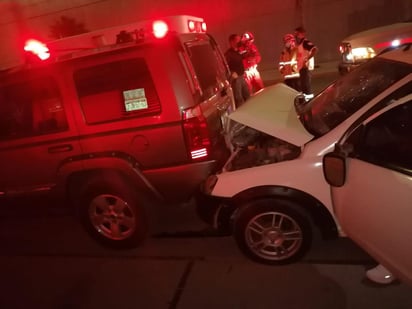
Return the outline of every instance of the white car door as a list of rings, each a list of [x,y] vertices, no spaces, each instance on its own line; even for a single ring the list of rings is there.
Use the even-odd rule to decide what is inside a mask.
[[[336,215],[344,232],[379,262],[392,271],[395,275],[404,280],[412,283],[412,100],[410,95],[407,102],[403,104],[398,103],[386,108],[384,112],[373,116],[365,122],[342,143],[354,145],[353,151],[347,156],[345,169],[346,173],[345,183],[340,187],[332,187],[331,191]]]

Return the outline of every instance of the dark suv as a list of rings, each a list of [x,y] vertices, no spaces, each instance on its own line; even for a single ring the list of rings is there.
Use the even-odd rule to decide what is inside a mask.
[[[75,207],[88,231],[104,244],[116,247],[135,247],[147,235],[150,204],[143,203],[148,196],[170,202],[179,202],[188,200],[201,181],[219,169],[229,154],[223,135],[225,114],[233,108],[233,96],[229,85],[227,66],[217,44],[207,32],[202,19],[189,16],[176,16],[153,22],[149,21],[89,33],[49,43],[47,46],[35,41],[24,47],[27,53],[25,63],[0,72],[0,197],[10,199],[16,197],[42,193],[67,199]]]

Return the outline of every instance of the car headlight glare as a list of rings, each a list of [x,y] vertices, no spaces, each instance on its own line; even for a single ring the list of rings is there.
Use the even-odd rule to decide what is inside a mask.
[[[376,56],[376,52],[372,49],[374,48],[366,47],[361,47],[357,48],[352,48],[351,53],[354,61],[355,60],[361,60],[370,59]]]

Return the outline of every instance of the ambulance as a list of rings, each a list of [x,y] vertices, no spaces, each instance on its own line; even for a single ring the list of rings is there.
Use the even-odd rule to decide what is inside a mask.
[[[340,73],[344,74],[351,71],[358,66],[374,57],[382,51],[404,44],[412,42],[412,22],[402,22],[374,28],[350,35],[341,42],[339,48],[341,59],[338,68]]]

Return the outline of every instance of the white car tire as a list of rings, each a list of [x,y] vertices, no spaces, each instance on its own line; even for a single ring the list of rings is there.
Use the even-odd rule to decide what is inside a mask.
[[[270,198],[265,198],[252,201],[240,209],[234,220],[234,237],[239,248],[246,256],[257,262],[267,264],[278,265],[291,263],[301,259],[311,246],[312,240],[312,230],[310,220],[307,214],[292,202],[286,200]]]

